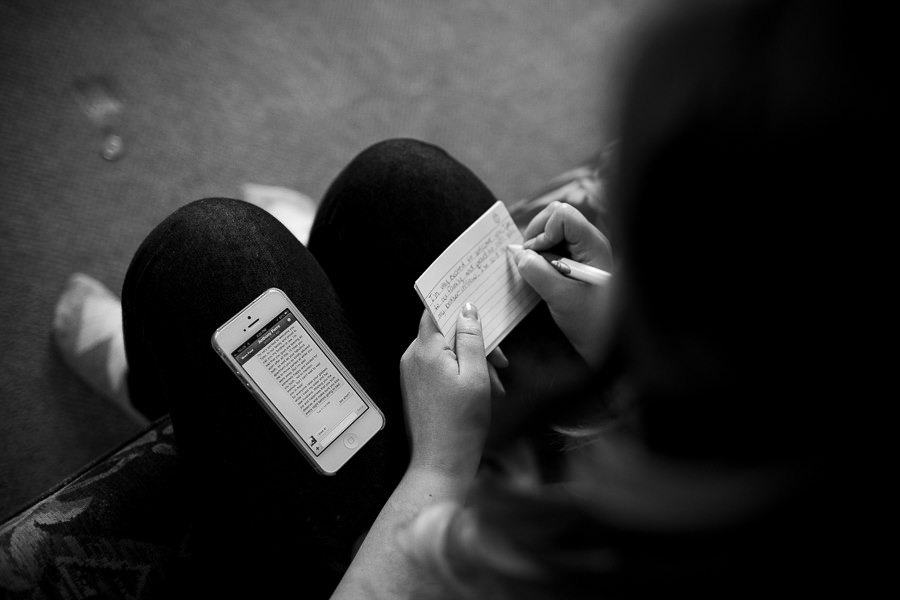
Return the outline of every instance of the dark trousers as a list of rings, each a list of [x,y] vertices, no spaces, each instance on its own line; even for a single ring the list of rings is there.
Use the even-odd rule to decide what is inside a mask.
[[[307,249],[273,217],[249,203],[225,199],[201,200],[184,206],[160,224],[141,245],[129,267],[123,290],[123,313],[131,395],[136,406],[152,415],[170,412],[190,487],[194,526],[185,552],[184,573],[196,586],[262,590],[287,585],[302,597],[328,596],[349,563],[354,543],[368,528],[403,473],[409,456],[399,389],[399,357],[415,337],[423,306],[413,288],[414,279],[467,227],[496,200],[471,171],[434,146],[410,140],[390,140],[366,149],[344,169],[321,200]],[[385,413],[386,427],[333,478],[317,475],[211,348],[211,333],[269,287],[282,288]],[[495,405],[494,438],[510,433],[560,378],[534,377],[535,370],[572,357],[572,350],[553,325],[543,304],[502,345],[512,364],[502,376],[510,394]],[[545,340],[539,346],[531,343],[536,335]]]

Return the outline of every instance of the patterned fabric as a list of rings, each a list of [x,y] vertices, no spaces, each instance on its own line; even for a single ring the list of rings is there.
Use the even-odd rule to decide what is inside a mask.
[[[164,417],[119,449],[90,465],[0,526],[0,596],[11,598],[144,598],[169,595],[166,591],[174,578],[181,548],[188,529],[188,517],[174,436],[169,417]]]

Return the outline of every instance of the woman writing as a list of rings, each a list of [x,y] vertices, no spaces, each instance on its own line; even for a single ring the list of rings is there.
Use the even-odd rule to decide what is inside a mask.
[[[700,596],[739,596],[833,585],[835,576],[848,570],[848,520],[869,482],[847,463],[864,452],[842,409],[862,378],[859,301],[865,288],[856,245],[832,242],[855,231],[839,204],[851,197],[869,202],[881,171],[866,179],[871,134],[881,114],[871,75],[879,55],[865,23],[841,2],[734,2],[685,14],[658,28],[636,60],[625,104],[620,162],[612,186],[612,229],[606,235],[565,204],[552,204],[529,224],[515,265],[544,301],[505,341],[503,352],[485,358],[477,306],[467,306],[458,317],[455,347],[448,349],[412,289],[412,282],[448,244],[496,200],[473,173],[435,147],[407,140],[383,142],[358,155],[333,183],[319,208],[307,250],[269,215],[236,201],[202,200],[177,211],[144,242],[129,270],[123,293],[125,334],[134,404],[165,401],[192,476],[197,510],[185,568],[189,584],[202,588],[295,590],[299,596],[517,598],[642,597],[675,591]],[[209,334],[264,289],[282,287],[383,410],[389,426],[333,478],[316,477],[208,347]],[[614,273],[608,285],[586,285],[559,274],[539,253],[550,249]],[[359,269],[359,256],[376,256],[391,269]],[[178,348],[162,333],[173,326],[181,333]],[[846,274],[843,285],[831,285],[835,272]]]

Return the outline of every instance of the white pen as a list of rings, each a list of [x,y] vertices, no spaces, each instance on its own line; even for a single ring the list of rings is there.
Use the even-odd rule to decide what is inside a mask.
[[[592,266],[583,264],[568,258],[559,257],[555,255],[538,253],[546,259],[558,272],[567,277],[586,283],[596,285],[605,283],[611,276],[609,272]],[[523,250],[523,246],[519,244],[513,244],[508,247],[516,253]]]
[[[592,266],[583,264],[568,258],[557,258],[549,261],[560,273],[570,278],[590,284],[598,285],[606,282],[612,276],[609,272]]]

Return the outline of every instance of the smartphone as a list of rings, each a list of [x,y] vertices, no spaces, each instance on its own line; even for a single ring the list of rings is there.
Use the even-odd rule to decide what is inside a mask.
[[[379,431],[384,427],[385,421],[381,411],[281,289],[270,288],[212,334],[213,348],[261,404],[271,417],[320,474],[333,475]]]

